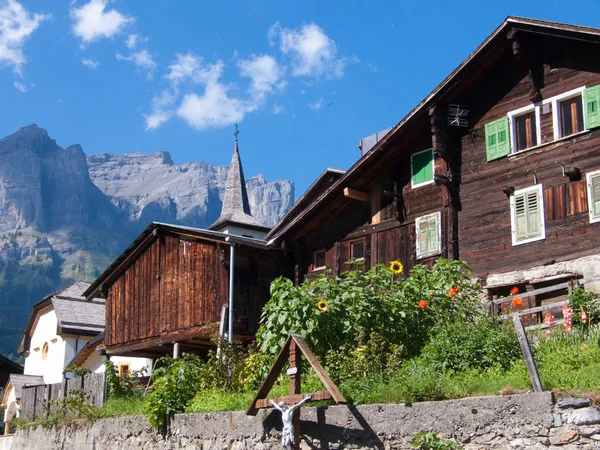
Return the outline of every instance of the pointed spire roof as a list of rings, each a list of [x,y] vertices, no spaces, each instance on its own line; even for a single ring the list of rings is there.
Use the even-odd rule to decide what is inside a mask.
[[[234,150],[227,179],[221,214],[218,220],[207,229],[212,230],[218,230],[224,228],[229,224],[244,228],[264,230],[269,230],[270,228],[265,226],[251,215],[244,175],[238,148],[238,140],[236,135]]]

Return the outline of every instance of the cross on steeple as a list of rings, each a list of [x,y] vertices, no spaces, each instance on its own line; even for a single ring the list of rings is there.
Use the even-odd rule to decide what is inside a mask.
[[[238,142],[238,136],[240,132],[239,131],[238,126],[239,125],[235,124],[235,132],[233,133],[235,136],[235,141]]]

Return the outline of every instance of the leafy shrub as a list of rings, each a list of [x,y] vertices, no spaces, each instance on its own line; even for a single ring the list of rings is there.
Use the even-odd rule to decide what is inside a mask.
[[[420,358],[430,366],[442,371],[450,370],[461,371],[472,369],[487,369],[493,367],[497,367],[507,370],[515,360],[521,357],[521,352],[514,328],[511,323],[495,323],[491,318],[481,317],[473,321],[454,320],[447,323],[440,323],[436,328],[430,342],[423,348]]]
[[[587,290],[583,287],[579,287],[572,290],[570,297],[571,301],[570,305],[573,309],[573,315],[572,322],[574,326],[581,327],[582,325],[580,312],[584,310],[587,316],[587,324],[596,324],[600,323],[600,294]]]
[[[345,345],[358,346],[358,336],[369,336],[375,332],[387,342],[401,345],[409,355],[415,355],[427,341],[433,327],[436,323],[458,318],[468,321],[482,313],[481,290],[470,278],[470,270],[464,262],[440,259],[430,268],[420,265],[414,267],[406,279],[397,278],[386,266],[378,265],[367,271],[351,270],[337,277],[321,277],[297,287],[288,279],[280,278],[271,283],[271,298],[263,310],[257,338],[262,352],[272,354],[277,353],[290,333],[297,333],[303,336],[316,354],[322,358],[331,350],[336,350]]]
[[[455,450],[462,449],[462,446],[457,442],[453,440],[440,438],[439,436],[434,433],[430,432],[420,432],[415,435],[411,441],[411,445],[418,449],[425,450]]]
[[[137,395],[139,394],[138,381],[138,377],[142,376],[145,372],[145,368],[137,371],[132,371],[123,376],[119,376],[118,372],[114,364],[108,358],[104,361],[106,377],[106,381],[108,386],[108,392],[109,398],[125,398]]]
[[[201,371],[204,363],[199,356],[184,353],[180,359],[174,359],[168,356],[160,358],[151,377],[154,389],[147,394],[143,410],[151,425],[157,428],[164,428],[169,418],[174,414],[184,412],[197,391],[201,388],[202,380]]]

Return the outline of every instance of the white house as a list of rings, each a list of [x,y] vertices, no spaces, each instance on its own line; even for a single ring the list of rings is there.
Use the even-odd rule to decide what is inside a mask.
[[[10,421],[18,412],[18,404],[21,389],[24,385],[51,384],[62,382],[65,376],[64,372],[65,368],[74,365],[90,369],[94,374],[105,371],[104,361],[106,357],[101,353],[105,319],[105,299],[86,300],[81,294],[91,285],[84,282],[75,282],[47,296],[34,306],[17,351],[25,356],[24,374],[16,378],[12,374],[4,392],[2,405],[5,409],[5,422]],[[144,370],[146,375],[150,375],[152,367],[152,359],[114,356],[110,358],[119,368],[120,375],[134,370]]]

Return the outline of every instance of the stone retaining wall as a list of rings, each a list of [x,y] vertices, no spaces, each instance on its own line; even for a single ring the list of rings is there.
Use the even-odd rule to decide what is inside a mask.
[[[418,431],[432,431],[459,440],[467,450],[484,449],[600,449],[600,411],[584,399],[561,400],[555,406],[551,393],[532,393],[509,396],[482,397],[448,401],[405,404],[319,407],[302,409],[302,449],[410,449],[409,441]],[[143,449],[268,450],[281,448],[280,442],[281,419],[279,412],[262,410],[256,417],[248,417],[242,412],[202,414],[182,414],[174,417],[165,437],[155,432],[142,417],[126,417],[101,420],[93,424],[75,423],[50,430],[39,428],[18,431],[13,442],[12,450],[45,450],[50,449],[75,450]]]

